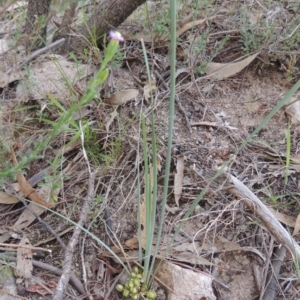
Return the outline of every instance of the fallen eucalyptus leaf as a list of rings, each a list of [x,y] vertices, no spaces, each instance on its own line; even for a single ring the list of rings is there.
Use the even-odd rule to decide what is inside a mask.
[[[14,204],[19,202],[19,200],[15,197],[11,195],[9,195],[3,192],[0,192],[0,203],[3,204]]]
[[[222,63],[214,63],[212,62],[207,64],[206,74],[210,76],[207,76],[211,79],[221,80],[227,78],[236,74],[240,72],[241,71],[253,61],[260,53],[261,52],[256,52],[256,53],[244,59],[237,62],[227,63],[228,64]]]
[[[110,98],[103,99],[103,102],[107,104],[114,105],[121,105],[137,97],[138,95],[138,90],[134,89],[127,89],[129,90],[125,90],[117,92],[113,94],[112,94]]]
[[[174,196],[176,205],[179,206],[179,200],[182,194],[183,177],[184,165],[184,157],[183,155],[179,155],[177,158],[177,165],[176,167],[177,171],[175,175],[174,182]]]

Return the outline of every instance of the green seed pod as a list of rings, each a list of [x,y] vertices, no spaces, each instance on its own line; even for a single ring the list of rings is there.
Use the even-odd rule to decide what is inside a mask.
[[[136,266],[135,266],[133,270],[136,274],[139,274],[140,272],[139,268]]]
[[[133,295],[131,297],[132,300],[138,300],[139,299],[139,295],[137,294]]]
[[[137,277],[137,273],[133,272],[131,272],[130,275],[131,278],[136,278]]]
[[[134,285],[137,287],[141,286],[140,285],[140,280],[139,279],[135,279],[134,281]]]
[[[129,281],[128,284],[128,288],[131,289],[134,287],[134,283],[131,281]]]
[[[128,289],[124,289],[123,294],[124,297],[128,297],[130,292],[129,291]]]
[[[142,279],[142,274],[137,274],[137,278],[140,279]]]
[[[142,284],[141,289],[142,292],[146,292],[147,290],[147,285],[146,284]]]
[[[137,288],[135,287],[130,290],[130,291],[132,295],[139,293],[138,292]]]
[[[155,291],[151,290],[147,293],[147,297],[151,299],[156,299],[157,295]]]
[[[116,289],[118,292],[122,292],[124,288],[123,285],[119,284],[116,285]]]

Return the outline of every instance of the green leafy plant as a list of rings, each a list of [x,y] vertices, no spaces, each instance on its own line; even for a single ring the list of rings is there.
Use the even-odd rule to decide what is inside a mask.
[[[68,110],[64,108],[55,97],[49,94],[48,98],[61,110],[60,117],[57,121],[43,120],[53,127],[52,129],[47,137],[36,143],[34,149],[27,155],[23,155],[17,166],[8,165],[7,167],[0,170],[0,184],[6,178],[10,178],[15,176],[17,172],[20,172],[29,165],[30,162],[40,157],[40,153],[49,146],[52,139],[67,128],[69,129],[71,125],[76,131],[74,136],[68,144],[69,145],[76,141],[80,136],[79,126],[72,120],[72,115],[79,110],[86,104],[98,95],[97,87],[107,79],[109,72],[107,66],[114,56],[117,51],[118,51],[119,41],[124,39],[120,34],[111,32],[112,39],[107,46],[105,53],[105,56],[97,73],[90,81],[84,94],[78,102],[72,104]],[[88,122],[85,126],[89,126]]]
[[[267,197],[266,199],[262,199],[266,201],[271,201],[273,205],[278,205],[278,200],[287,196],[288,196],[287,194],[281,195],[274,195],[272,191],[271,187],[268,187],[267,192],[263,192]]]
[[[15,267],[15,263],[11,263],[10,260],[10,256],[6,256],[2,254],[0,254],[0,279],[1,277],[1,273],[2,275],[11,276],[13,273],[12,268],[14,269]]]
[[[295,11],[295,15],[287,25],[284,31],[279,38],[279,45],[280,50],[285,51],[294,51],[298,49],[298,46],[300,42],[299,31],[299,23],[300,19],[299,14]]]
[[[102,205],[105,199],[99,195],[97,195],[96,200],[93,206],[88,214],[89,215],[89,219],[93,222],[91,222],[93,227],[96,228],[100,227],[99,226],[98,224],[99,224],[98,220],[99,216],[103,212]]]

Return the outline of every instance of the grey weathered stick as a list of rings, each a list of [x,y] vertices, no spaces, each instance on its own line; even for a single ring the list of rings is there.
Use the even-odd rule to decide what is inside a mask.
[[[64,43],[66,39],[62,38],[38,50],[37,50],[23,60],[18,63],[17,65],[12,67],[6,71],[7,76],[8,75],[13,72],[17,70],[23,66],[27,63],[44,53]]]
[[[81,230],[80,227],[82,227],[87,217],[88,212],[90,209],[91,204],[95,194],[94,187],[95,177],[95,173],[90,173],[89,182],[88,193],[82,208],[82,211],[80,215],[80,220],[78,221],[78,225],[75,229],[72,237],[69,243],[65,252],[65,256],[63,266],[63,272],[58,283],[55,291],[52,297],[53,300],[60,300],[64,299],[65,290],[70,278],[71,268],[72,264],[73,254],[75,250]]]
[[[268,230],[271,235],[275,238],[277,242],[281,243],[291,255],[295,261],[300,261],[300,247],[295,241],[293,237],[287,231],[263,202],[247,187],[239,180],[235,177],[227,173],[222,173],[215,178],[217,172],[210,169],[203,169],[203,173],[199,175],[213,188],[217,191],[219,189],[225,190],[230,193],[241,199],[246,205],[264,224]]]
[[[285,229],[277,219],[265,205],[255,196],[253,192],[248,188],[239,180],[235,176],[230,175],[229,179],[233,184],[228,191],[240,198],[246,204],[248,208],[252,210],[257,217],[262,221],[269,231],[275,238],[278,242],[282,244],[290,253],[294,260],[300,261],[300,247],[293,238]]]

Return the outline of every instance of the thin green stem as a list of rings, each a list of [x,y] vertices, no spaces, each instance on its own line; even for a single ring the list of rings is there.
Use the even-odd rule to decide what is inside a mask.
[[[159,226],[158,230],[157,239],[155,250],[155,253],[157,253],[160,241],[160,239],[164,222],[164,218],[167,199],[168,194],[169,180],[170,173],[171,155],[173,135],[174,120],[175,108],[175,96],[176,76],[175,72],[176,68],[176,11],[176,0],[170,0],[170,14],[171,20],[170,24],[171,42],[170,70],[171,74],[170,79],[170,100],[169,111],[168,134],[168,139],[167,150],[166,163],[164,183],[163,195],[161,211]]]

